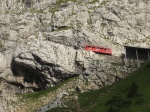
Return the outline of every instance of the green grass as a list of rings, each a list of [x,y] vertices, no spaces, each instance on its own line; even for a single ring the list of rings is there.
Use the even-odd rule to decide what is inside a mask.
[[[93,4],[97,2],[98,2],[98,0],[94,0],[90,2],[89,3],[89,4]]]
[[[79,100],[81,108],[85,112],[108,112],[110,105],[106,105],[107,102],[113,99],[114,101],[113,97],[116,96],[122,99],[122,101],[129,101],[131,102],[130,106],[126,107],[126,106],[121,107],[120,110],[116,110],[115,112],[150,112],[150,86],[149,88],[150,82],[150,61],[147,62],[147,63],[142,66],[136,71],[127,77],[127,78],[120,81],[110,86],[108,86],[96,91],[83,93],[79,94]],[[134,82],[137,84],[138,88],[138,95],[132,98],[128,98],[128,96],[127,96],[133,83]],[[112,110],[111,112],[113,112]]]
[[[68,111],[77,112],[150,112],[150,86],[149,88],[150,82],[150,61],[148,61],[148,62],[144,64],[136,71],[130,75],[126,78],[118,82],[117,82],[110,86],[107,86],[101,89],[95,91],[83,93],[77,93],[79,98],[79,102],[80,106],[76,105],[78,103],[72,102],[70,102],[71,106],[71,109],[70,107],[66,108],[55,108],[51,110],[47,111],[50,112],[70,112]],[[42,96],[47,94],[50,92],[55,90],[60,87],[64,84],[67,84],[67,82],[73,79],[69,79],[69,80],[58,85],[52,88],[50,88],[47,90],[35,93],[31,93],[24,96],[24,98],[28,99],[28,98],[37,100],[35,99],[42,97]],[[134,93],[132,97],[129,97],[129,93],[130,93],[135,90],[134,89],[135,87],[136,92],[133,92]],[[72,110],[76,110],[77,111],[72,111]]]
[[[62,31],[71,29],[73,27],[65,26],[67,27],[59,28],[53,31]]]
[[[30,93],[22,95],[21,96],[26,99],[32,99],[33,100],[41,97],[48,94],[48,93],[52,92],[60,87],[61,85],[60,84],[54,87],[49,88],[46,90],[41,91],[32,93]]]
[[[63,3],[66,3],[70,1],[73,2],[77,2],[79,0],[57,0],[57,4],[60,5]]]
[[[38,99],[49,94],[49,93],[53,92],[63,85],[65,82],[61,83],[53,87],[49,88],[48,89],[37,92],[30,93],[24,94],[16,94],[17,96],[21,98],[20,101],[29,100],[30,102],[34,102],[38,101]]]
[[[117,66],[125,66],[125,64],[123,63],[111,62],[112,65]]]
[[[0,43],[0,48],[4,47],[3,46],[1,40]]]
[[[66,108],[56,108],[52,109],[45,112],[69,112],[71,111]]]
[[[21,106],[25,108],[26,111],[31,112],[35,112],[35,110],[36,110],[43,106],[44,105],[45,105],[52,100],[52,99],[57,97],[58,92],[60,92],[60,89],[63,89],[67,91],[71,88],[69,85],[70,83],[71,85],[73,81],[77,80],[78,76],[75,76],[61,83],[54,87],[49,88],[46,90],[41,91],[33,93],[24,94],[24,95],[19,94],[15,95],[18,96],[19,100],[18,104],[19,103],[20,105],[20,101],[21,103],[22,101]],[[45,100],[47,101],[42,101]]]
[[[77,76],[74,77],[69,79],[55,86],[42,91],[31,93],[21,95],[17,95],[20,96],[24,99],[27,99],[36,100],[41,97],[46,96],[48,93],[53,92],[59,88],[59,87],[63,86],[63,85],[68,83],[68,82],[73,80],[79,77]]]

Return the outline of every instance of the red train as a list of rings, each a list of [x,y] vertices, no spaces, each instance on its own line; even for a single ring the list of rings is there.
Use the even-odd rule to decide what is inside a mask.
[[[88,46],[88,44],[85,48],[85,50],[89,50],[95,52],[95,53],[99,53],[103,54],[112,55],[112,50],[109,48],[100,47],[94,46]]]

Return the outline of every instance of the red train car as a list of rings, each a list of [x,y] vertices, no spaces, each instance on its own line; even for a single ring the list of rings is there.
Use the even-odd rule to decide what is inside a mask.
[[[88,46],[88,44],[85,48],[85,50],[92,51],[96,53],[100,53],[103,54],[112,55],[112,50],[109,48],[100,47],[94,46]]]

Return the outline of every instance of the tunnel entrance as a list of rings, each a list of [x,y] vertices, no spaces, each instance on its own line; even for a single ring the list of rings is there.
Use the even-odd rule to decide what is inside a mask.
[[[145,61],[150,58],[150,48],[142,48],[138,47],[124,46],[125,48],[125,58],[137,60],[140,60]]]

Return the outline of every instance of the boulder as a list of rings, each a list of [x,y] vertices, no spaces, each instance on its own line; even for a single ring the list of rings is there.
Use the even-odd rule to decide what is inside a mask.
[[[15,50],[13,58],[12,63],[13,70],[12,68],[14,74],[20,77],[24,77],[24,81],[22,83],[25,87],[25,82],[29,83],[31,84],[26,87],[33,86],[33,88],[36,84],[36,86],[44,88],[47,87],[53,86],[62,81],[78,74],[76,71],[75,66],[76,50],[72,49],[74,48],[67,47],[63,45],[47,41],[37,41],[33,42],[30,42],[25,45],[22,45]],[[35,85],[34,84],[32,83],[35,83]]]

